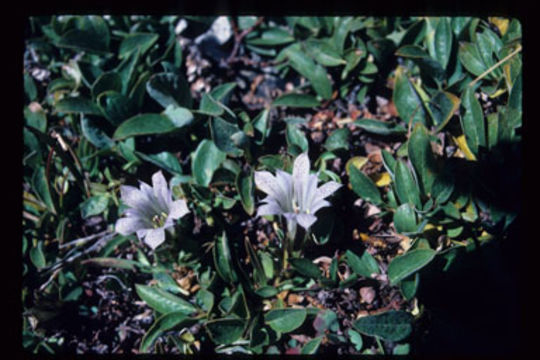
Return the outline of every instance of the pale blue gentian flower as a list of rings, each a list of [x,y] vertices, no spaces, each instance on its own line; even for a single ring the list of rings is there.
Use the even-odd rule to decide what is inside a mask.
[[[152,187],[143,182],[140,182],[140,189],[132,186],[121,186],[120,190],[121,194],[121,200],[129,207],[124,213],[126,217],[118,219],[115,226],[116,232],[123,235],[127,235],[135,232],[137,236],[153,249],[165,241],[165,230],[174,226],[174,220],[179,219],[189,212],[186,202],[183,200],[172,201],[172,193],[161,171],[157,171],[152,177]]]
[[[330,181],[317,188],[318,178],[317,174],[309,174],[310,168],[310,161],[307,153],[302,153],[294,161],[292,175],[277,168],[276,177],[267,171],[255,171],[254,178],[257,187],[268,195],[267,197],[262,200],[264,204],[259,207],[257,213],[258,216],[267,215],[282,215],[286,218],[289,237],[294,238],[296,231],[297,223],[308,231],[318,218],[314,215],[318,210],[324,207],[330,206],[330,202],[323,200],[339,189],[342,185],[334,181]]]

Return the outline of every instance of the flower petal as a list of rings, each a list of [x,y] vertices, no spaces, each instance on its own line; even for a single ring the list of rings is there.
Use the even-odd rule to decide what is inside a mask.
[[[166,212],[172,200],[170,191],[169,191],[167,182],[161,170],[155,173],[154,173],[152,177],[152,181],[153,193],[157,200],[161,208]]]
[[[327,201],[323,199],[316,199],[311,205],[310,209],[309,209],[311,214],[315,214],[318,210],[324,207],[327,207],[331,205],[330,202]]]
[[[339,189],[343,185],[333,181],[329,181],[331,182],[326,183],[316,190],[316,195],[317,200],[326,198]]]
[[[150,246],[153,250],[154,249],[158,246],[165,241],[165,233],[163,228],[158,228],[156,229],[152,229],[148,230],[146,236],[144,240],[146,244]]]
[[[309,175],[310,163],[307,153],[301,153],[295,160],[293,166],[293,174],[292,174],[294,189],[294,198],[296,205],[300,208],[304,208],[304,195],[306,191],[307,183],[309,179]]]
[[[137,236],[141,241],[144,238],[149,230],[148,228],[146,229],[141,229],[136,231]]]
[[[185,201],[181,199],[175,201],[171,203],[169,211],[169,216],[173,219],[178,219],[189,213],[189,209]]]
[[[127,217],[118,219],[115,225],[115,231],[122,235],[128,235],[141,229],[146,227],[145,222],[141,219],[137,217]]]
[[[267,204],[262,205],[258,208],[257,212],[257,216],[271,215],[275,215],[280,214],[283,212],[282,210],[276,202],[272,201]]]
[[[297,217],[298,224],[302,226],[306,230],[310,228],[313,223],[315,223],[317,219],[315,215],[302,213],[300,214],[298,214]]]
[[[257,187],[264,192],[269,195],[275,198],[280,198],[281,194],[280,188],[275,177],[271,173],[267,171],[256,171],[254,174],[254,180]]]
[[[293,185],[292,176],[288,173],[277,168],[276,173],[276,178],[279,186],[281,190],[280,194],[283,195],[278,199],[277,199],[281,207],[287,212],[292,212]]]
[[[309,175],[309,176],[305,189],[303,196],[302,202],[300,208],[301,211],[305,211],[309,210],[311,205],[315,199],[318,180],[318,176],[316,175]]]

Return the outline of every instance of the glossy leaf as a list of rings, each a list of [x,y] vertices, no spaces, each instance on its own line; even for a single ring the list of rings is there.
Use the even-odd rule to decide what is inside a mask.
[[[421,192],[426,195],[431,194],[431,189],[437,170],[437,164],[431,148],[431,145],[428,130],[421,124],[417,124],[414,129],[409,139],[408,148],[408,152],[409,158],[418,177]]]
[[[390,311],[381,313],[374,315],[363,317],[353,322],[353,327],[361,333],[371,336],[376,336],[388,341],[399,341],[405,339],[412,331],[412,326],[411,324],[413,319],[412,315],[404,311],[398,311],[392,310]]]
[[[396,76],[395,85],[393,95],[393,101],[402,120],[407,124],[411,121],[413,125],[418,122],[426,124],[426,116],[424,106],[420,97],[411,82],[403,72],[399,72]]]
[[[207,321],[204,325],[213,342],[219,345],[226,345],[231,344],[238,340],[242,337],[246,324],[245,320],[240,319],[236,318],[223,318]]]
[[[364,277],[371,278],[372,274],[379,274],[380,272],[377,261],[373,257],[373,256],[366,251],[363,252],[361,256],[356,255],[355,253],[350,250],[347,250],[346,253],[347,262],[348,264],[354,272]]]
[[[432,261],[437,252],[430,249],[419,249],[417,250],[413,250],[406,253],[393,259],[391,263],[389,264],[387,273],[391,284],[397,284],[402,280],[420,269]]]
[[[380,121],[381,120],[367,119],[359,119],[354,122],[354,126],[355,125],[363,129],[368,132],[380,135],[399,135],[404,134],[408,131],[404,127],[393,123]]]
[[[303,108],[311,108],[320,105],[319,101],[314,97],[310,95],[297,93],[289,93],[282,95],[273,101],[272,106],[298,107]]]
[[[317,279],[321,277],[321,272],[317,265],[308,259],[304,258],[297,258],[295,259],[291,259],[290,262],[293,268],[299,273],[304,276],[312,278]]]
[[[357,195],[364,199],[377,205],[382,203],[382,199],[379,191],[373,181],[354,166],[351,166],[349,170],[350,173],[349,180],[353,190]]]
[[[131,33],[124,38],[120,44],[119,48],[119,52],[118,56],[122,59],[127,57],[131,55],[136,51],[140,51],[141,54],[145,52],[157,41],[159,37],[157,34],[147,33]]]
[[[268,325],[274,330],[283,333],[287,333],[293,331],[301,326],[306,319],[307,313],[305,308],[289,308],[285,309],[281,309],[271,310],[264,316],[265,322]]]
[[[395,186],[396,192],[401,203],[409,203],[417,208],[421,208],[420,194],[418,186],[410,169],[403,160],[398,160],[396,163],[396,167],[394,171],[395,181]]]
[[[136,291],[140,298],[155,310],[163,314],[174,312],[180,312],[189,315],[197,311],[196,307],[187,301],[179,297],[165,291],[159,288],[136,284]]]
[[[213,175],[216,170],[226,158],[226,153],[220,151],[212,141],[205,139],[199,145],[193,154],[192,163],[192,173],[197,184],[204,186],[208,186],[210,184]]]
[[[140,344],[139,351],[144,353],[148,351],[155,341],[163,332],[167,331],[176,327],[187,327],[196,322],[196,320],[191,319],[185,314],[181,312],[172,312],[163,315],[157,319],[147,331],[143,337]]]
[[[404,203],[398,207],[394,215],[393,219],[395,228],[397,232],[402,234],[407,233],[412,233],[416,231],[418,226],[414,210],[409,203]]]
[[[461,102],[462,110],[461,122],[464,134],[468,145],[471,151],[476,155],[478,154],[479,147],[486,147],[486,137],[483,113],[482,109],[471,88],[467,88],[467,90],[463,93]]]
[[[150,96],[162,106],[165,108],[171,105],[179,107],[191,108],[192,104],[192,100],[189,86],[185,78],[181,75],[173,73],[159,73],[150,77],[147,83],[147,91]]]

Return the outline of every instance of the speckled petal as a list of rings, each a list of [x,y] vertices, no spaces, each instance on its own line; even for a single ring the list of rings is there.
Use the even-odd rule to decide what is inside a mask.
[[[327,200],[321,199],[317,199],[311,204],[310,211],[311,214],[315,214],[318,210],[324,207],[330,206],[331,205]]]
[[[175,201],[171,203],[169,217],[173,219],[178,219],[189,213],[189,209],[185,201],[181,199]]]
[[[343,185],[333,181],[329,181],[331,182],[326,183],[316,190],[315,195],[316,199],[323,199],[329,196],[339,189]]]
[[[286,194],[282,191],[280,186],[276,177],[273,176],[270,172],[264,171],[256,171],[254,175],[255,185],[261,190],[270,196],[275,198],[280,204],[286,204]]]
[[[172,202],[171,193],[168,188],[167,182],[161,170],[157,172],[152,175],[152,181],[153,193],[160,206],[162,211],[166,212]]]
[[[165,233],[163,228],[158,228],[156,229],[152,229],[148,230],[146,236],[144,240],[145,243],[153,249],[154,249],[158,246],[165,241]]]
[[[128,235],[137,231],[145,227],[145,223],[140,218],[136,217],[124,217],[126,218],[121,218],[116,221],[115,228],[116,232],[122,235]]]
[[[297,215],[297,220],[299,225],[306,229],[306,230],[310,228],[317,219],[315,215],[302,213]]]
[[[301,153],[295,160],[293,166],[293,173],[292,175],[294,187],[294,197],[299,207],[303,207],[303,202],[305,190],[309,177],[310,162],[307,153]]]
[[[277,203],[273,202],[270,202],[270,203],[259,206],[258,210],[257,211],[257,216],[271,215],[275,215],[283,213],[282,212],[282,210]]]

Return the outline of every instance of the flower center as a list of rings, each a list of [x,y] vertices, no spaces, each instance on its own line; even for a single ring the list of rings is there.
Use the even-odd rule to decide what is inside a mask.
[[[167,218],[167,214],[163,212],[159,213],[161,214],[154,215],[154,217],[152,217],[153,227],[156,228],[163,227]]]

